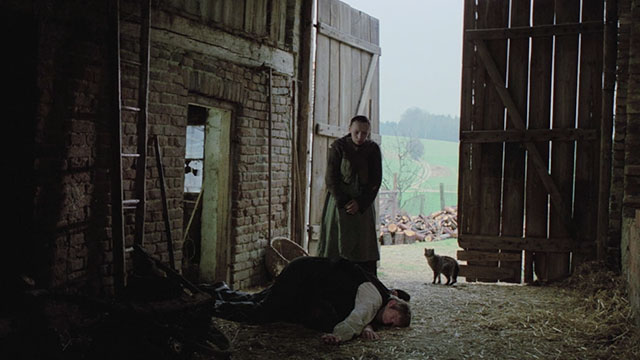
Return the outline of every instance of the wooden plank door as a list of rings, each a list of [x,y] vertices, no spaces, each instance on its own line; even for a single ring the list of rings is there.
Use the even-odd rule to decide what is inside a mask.
[[[315,84],[313,114],[313,133],[311,167],[308,248],[310,254],[316,254],[321,218],[326,192],[324,179],[326,170],[328,149],[332,141],[348,133],[348,124],[354,115],[367,115],[371,121],[371,138],[380,144],[379,127],[379,72],[378,61],[381,51],[379,44],[379,20],[372,17],[338,0],[318,0],[315,74]]]
[[[460,270],[467,280],[516,282],[540,280],[549,281],[566,277],[577,263],[594,257],[598,202],[599,146],[598,131],[602,117],[602,64],[604,1],[576,0],[516,0],[511,2],[496,0],[465,1],[459,180],[459,246],[458,258],[467,262]]]

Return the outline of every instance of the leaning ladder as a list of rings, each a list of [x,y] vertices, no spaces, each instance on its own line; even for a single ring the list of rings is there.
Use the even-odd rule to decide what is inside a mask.
[[[127,244],[127,240],[131,231],[125,222],[125,212],[134,212],[133,243],[143,247],[146,200],[145,194],[147,147],[148,89],[149,78],[150,18],[150,0],[139,0],[140,13],[139,20],[140,25],[139,42],[139,61],[134,61],[122,59],[120,43],[121,30],[119,0],[112,0],[112,11],[111,15],[113,24],[115,61],[114,60],[115,88],[116,122],[117,127],[114,131],[114,146],[112,180],[112,238],[114,289],[117,294],[121,294],[126,285],[127,275],[127,266],[126,253],[133,251],[133,244]],[[137,99],[131,98],[123,98],[123,93],[121,85],[123,63],[130,67],[137,68],[139,82]],[[131,115],[135,120],[137,149],[136,153],[123,151],[123,142],[127,137],[123,137],[123,114]],[[133,191],[129,191],[125,189],[123,174],[123,159],[134,162],[135,172]]]

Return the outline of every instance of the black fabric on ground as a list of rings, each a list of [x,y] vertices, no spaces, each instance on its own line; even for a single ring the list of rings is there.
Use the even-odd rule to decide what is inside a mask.
[[[384,305],[388,301],[390,291],[374,276],[364,270],[359,265],[344,259],[332,259],[317,257],[302,257],[292,261],[279,275],[272,286],[259,293],[251,294],[231,290],[225,283],[218,283],[202,289],[209,292],[217,299],[214,315],[228,320],[253,323],[261,323],[279,321],[298,323],[307,327],[331,333],[334,326],[347,317],[354,308],[356,295],[359,285],[365,282],[372,282],[380,292]]]

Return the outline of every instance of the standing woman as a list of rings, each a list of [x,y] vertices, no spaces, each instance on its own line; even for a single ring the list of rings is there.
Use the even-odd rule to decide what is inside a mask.
[[[367,116],[358,115],[351,119],[348,135],[334,141],[329,150],[328,164],[325,180],[328,191],[323,211],[318,252],[318,256],[333,258],[341,257],[358,263],[366,270],[376,276],[376,263],[380,257],[377,241],[374,199],[376,198],[382,179],[381,151],[378,144],[368,139],[371,125]]]

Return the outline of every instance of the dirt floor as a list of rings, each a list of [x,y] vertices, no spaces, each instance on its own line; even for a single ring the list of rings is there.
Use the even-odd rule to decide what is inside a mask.
[[[622,280],[596,264],[582,268],[570,279],[562,283],[548,286],[530,286],[495,284],[466,283],[463,279],[453,286],[431,285],[432,274],[423,256],[423,248],[433,243],[418,243],[410,245],[383,246],[379,277],[390,287],[401,288],[410,293],[413,318],[410,328],[380,330],[381,339],[374,341],[357,338],[339,346],[324,345],[320,339],[321,333],[293,325],[279,323],[259,326],[245,325],[214,318],[216,324],[228,337],[232,343],[232,359],[482,359],[640,359],[640,333],[633,323]],[[445,247],[440,253],[455,253],[454,249]]]

